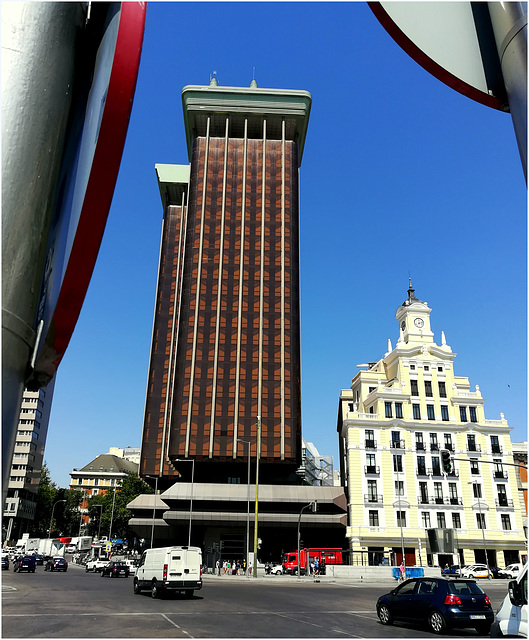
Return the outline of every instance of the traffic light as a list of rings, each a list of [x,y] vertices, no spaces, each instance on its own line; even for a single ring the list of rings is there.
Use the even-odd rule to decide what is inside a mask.
[[[450,451],[446,449],[442,449],[441,452],[441,459],[443,471],[447,474],[450,474],[452,471],[452,464],[451,453]]]

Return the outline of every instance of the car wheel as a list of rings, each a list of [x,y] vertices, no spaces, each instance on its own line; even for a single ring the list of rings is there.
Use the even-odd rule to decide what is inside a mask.
[[[429,625],[431,629],[434,633],[441,634],[446,630],[446,621],[443,615],[438,611],[435,610],[430,613],[429,620]]]
[[[134,594],[140,594],[141,590],[139,586],[139,583],[137,579],[134,579],[133,588]]]
[[[155,599],[159,597],[160,593],[156,580],[153,580],[152,584],[151,585],[151,597]]]
[[[489,636],[491,628],[491,623],[485,623],[477,625],[475,627],[476,632],[480,635]]]
[[[384,625],[391,625],[393,622],[393,617],[387,606],[383,604],[384,605],[381,605],[378,611],[378,616],[380,620],[380,622]]]

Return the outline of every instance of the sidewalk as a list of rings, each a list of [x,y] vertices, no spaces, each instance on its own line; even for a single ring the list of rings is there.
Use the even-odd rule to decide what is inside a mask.
[[[282,575],[268,575],[259,573],[257,577],[253,576],[235,575],[222,574],[220,575],[204,573],[202,577],[205,582],[212,581],[264,583],[270,584],[272,583],[281,585],[288,584],[311,584],[318,583],[322,584],[361,585],[373,584],[391,586],[396,586],[398,583],[394,578],[382,577],[378,580],[373,580],[372,575],[368,578],[357,577],[353,577],[317,576],[301,576],[284,574]]]

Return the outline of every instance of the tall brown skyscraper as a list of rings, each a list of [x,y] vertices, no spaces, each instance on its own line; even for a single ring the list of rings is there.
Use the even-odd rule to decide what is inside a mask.
[[[190,166],[156,165],[164,215],[157,294],[142,441],[140,474],[158,476],[168,482],[175,474],[174,467],[189,479],[191,465],[180,464],[182,460],[195,459],[195,480],[206,482],[245,482],[248,441],[252,458],[256,455],[258,419],[261,426],[260,483],[291,482],[300,463],[301,436],[299,268],[299,199],[298,178],[311,103],[309,92],[271,89],[218,87],[214,81],[208,86],[187,86],[182,93]]]

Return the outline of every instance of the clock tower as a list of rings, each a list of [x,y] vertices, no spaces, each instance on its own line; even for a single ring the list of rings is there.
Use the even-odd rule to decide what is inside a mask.
[[[399,323],[399,343],[412,344],[410,343],[431,344],[434,342],[434,335],[430,327],[430,316],[431,310],[426,303],[415,297],[410,278],[409,282],[408,297],[397,310],[396,317]]]

